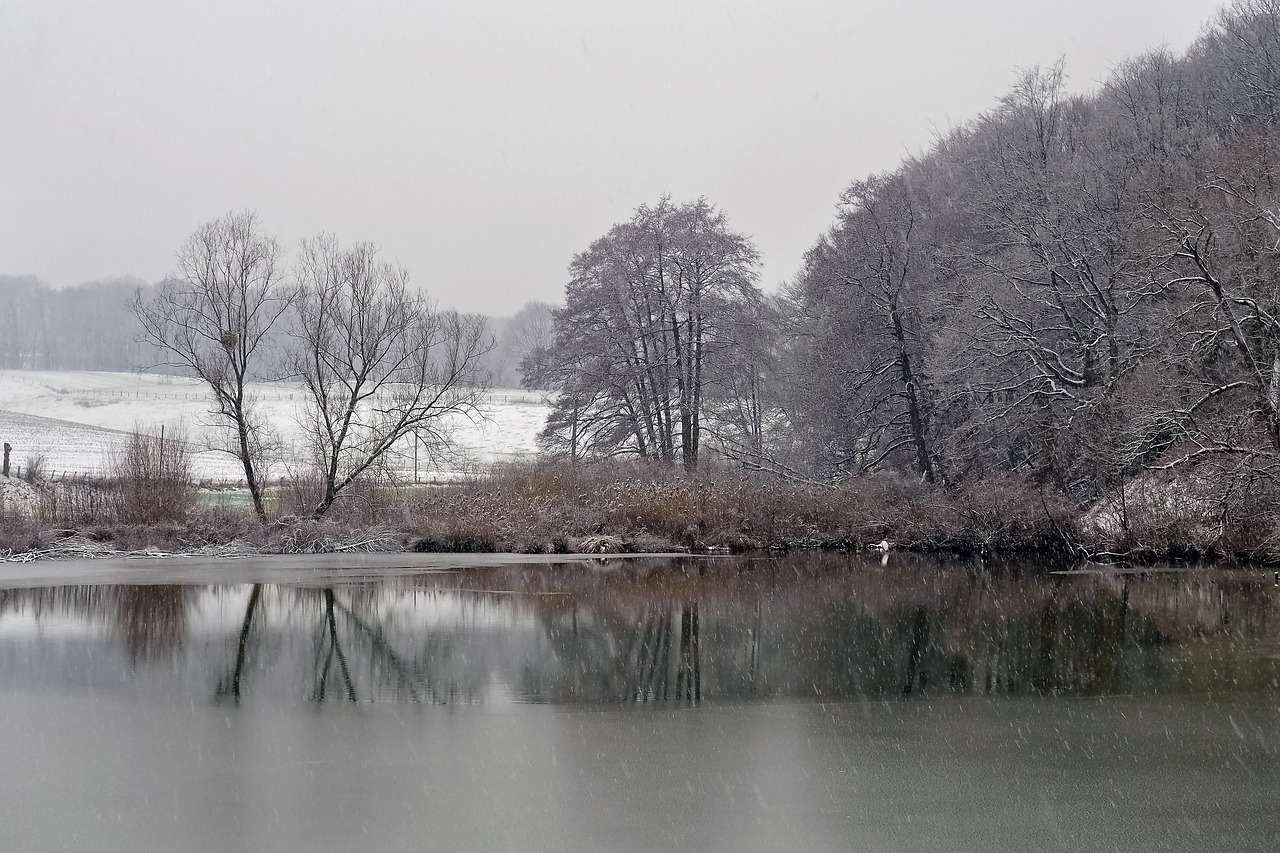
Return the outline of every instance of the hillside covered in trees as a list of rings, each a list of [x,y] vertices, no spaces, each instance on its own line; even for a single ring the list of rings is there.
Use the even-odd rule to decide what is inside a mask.
[[[818,239],[785,292],[765,300],[755,288],[755,251],[709,204],[645,206],[574,260],[566,305],[555,314],[556,342],[545,354],[540,376],[564,393],[544,436],[548,449],[575,455],[633,454],[696,461],[699,417],[719,455],[793,477],[831,482],[883,471],[949,487],[1014,476],[1033,494],[1050,490],[1082,507],[1110,501],[1122,518],[1137,485],[1212,507],[1225,524],[1274,505],[1280,444],[1280,0],[1239,0],[1220,12],[1183,56],[1159,48],[1125,62],[1094,92],[1071,95],[1064,63],[1021,72],[994,109],[938,137],[931,147],[890,172],[856,180],[842,192],[836,223]]]

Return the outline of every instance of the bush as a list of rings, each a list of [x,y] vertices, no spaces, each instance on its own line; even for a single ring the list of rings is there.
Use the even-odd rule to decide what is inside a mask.
[[[324,495],[324,478],[318,470],[308,468],[300,471],[290,471],[288,475],[280,479],[278,486],[276,508],[277,517],[309,517]]]
[[[21,473],[21,479],[32,485],[43,480],[45,476],[46,460],[43,454],[36,453],[26,456],[25,465]]]
[[[113,454],[110,468],[118,503],[117,519],[125,524],[141,524],[184,521],[194,501],[194,488],[192,483],[190,450],[183,430],[166,430],[162,427],[158,433],[135,428],[129,435],[123,447]]]

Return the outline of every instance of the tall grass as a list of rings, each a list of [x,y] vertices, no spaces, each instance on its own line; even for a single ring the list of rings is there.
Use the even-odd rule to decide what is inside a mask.
[[[45,456],[40,453],[28,454],[25,461],[25,467],[21,469],[21,479],[30,484],[34,484],[43,480],[45,476],[46,460]]]
[[[38,492],[35,513],[36,520],[43,526],[58,528],[81,528],[98,525],[115,523],[118,519],[119,503],[110,484],[101,478],[82,476],[76,478],[51,481],[44,483]]]
[[[1034,485],[1009,477],[987,487],[977,486],[950,492],[902,478],[878,475],[832,485],[785,481],[772,476],[729,468],[688,475],[665,466],[620,462],[574,465],[563,461],[496,466],[486,475],[457,485],[421,492],[409,512],[426,545],[443,550],[551,551],[577,548],[585,538],[609,537],[622,541],[628,549],[672,547],[745,551],[802,547],[852,548],[886,539],[909,547],[966,549],[1065,548],[1071,511],[1055,496],[1042,494]]]
[[[38,528],[28,514],[13,506],[6,500],[3,490],[0,490],[0,554],[10,552],[22,552],[38,546]]]
[[[82,476],[44,482],[39,485],[35,514],[36,520],[45,527],[84,528],[96,526],[177,523],[185,521],[195,499],[191,473],[191,453],[183,431],[166,429],[148,430],[139,427],[130,432],[123,444],[112,453],[105,476]]]
[[[835,484],[802,483],[726,467],[689,475],[666,466],[620,461],[589,464],[543,461],[495,466],[448,485],[417,486],[370,479],[349,489],[322,520],[309,517],[319,495],[320,479],[302,473],[277,483],[276,519],[263,526],[252,514],[235,508],[195,509],[185,440],[179,435],[135,430],[116,456],[109,477],[40,484],[34,523],[23,526],[11,506],[0,506],[0,547],[21,549],[53,532],[75,530],[131,548],[154,547],[170,550],[236,542],[264,552],[329,551],[363,542],[382,550],[412,545],[420,550],[537,552],[709,550],[776,551],[803,548],[862,548],[885,539],[899,548],[994,551],[1032,550],[1142,558],[1183,555],[1236,555],[1249,560],[1280,561],[1280,527],[1274,494],[1241,488],[1231,503],[1215,504],[1196,494],[1176,501],[1154,486],[1148,501],[1133,490],[1122,527],[1100,523],[1098,513],[1071,503],[1050,486],[1010,474],[946,489],[891,475],[866,476]]]

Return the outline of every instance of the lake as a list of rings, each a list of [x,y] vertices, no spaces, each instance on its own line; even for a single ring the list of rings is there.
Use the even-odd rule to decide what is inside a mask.
[[[935,560],[893,553],[886,563],[868,556],[595,560],[442,555],[0,564],[0,720],[6,733],[0,766],[0,835],[13,850],[1063,850],[1280,850],[1280,592],[1271,571],[1218,569],[1126,572],[1008,560]]]

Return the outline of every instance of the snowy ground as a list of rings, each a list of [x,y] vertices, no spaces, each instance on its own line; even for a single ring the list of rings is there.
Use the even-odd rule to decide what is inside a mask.
[[[210,412],[210,396],[198,382],[176,377],[125,373],[0,370],[0,440],[13,445],[11,465],[25,467],[29,456],[42,456],[46,471],[58,474],[93,473],[104,469],[112,452],[132,428],[184,428],[196,452],[194,463],[196,478],[228,482],[239,480],[237,463],[229,455],[206,449],[217,445],[220,431]],[[424,477],[447,475],[485,463],[519,458],[534,453],[536,434],[544,423],[548,408],[539,394],[498,388],[487,395],[483,419],[475,423],[462,419],[456,424],[454,452],[445,459],[418,458],[418,473]],[[286,446],[272,472],[273,477],[302,466],[298,420],[303,398],[300,387],[286,383],[254,385],[253,392]],[[415,476],[412,446],[405,447],[395,465],[407,479]]]

